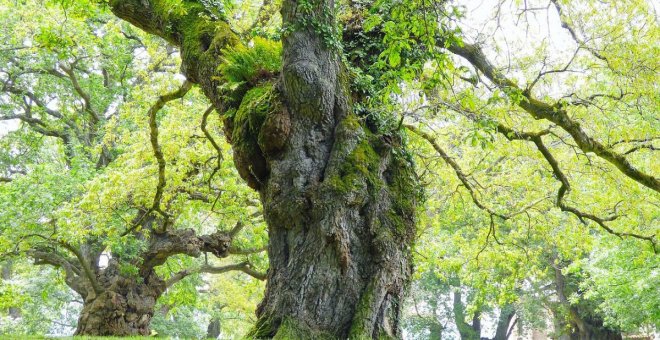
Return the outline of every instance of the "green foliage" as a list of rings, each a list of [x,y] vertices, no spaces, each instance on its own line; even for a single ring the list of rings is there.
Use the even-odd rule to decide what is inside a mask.
[[[370,9],[362,28],[367,32],[378,30],[382,38],[381,51],[374,66],[381,70],[380,79],[384,85],[380,92],[384,99],[393,94],[402,94],[401,81],[405,82],[410,81],[421,74],[426,63],[433,62],[438,66],[433,81],[437,83],[439,78],[445,76],[441,73],[451,72],[452,66],[445,52],[438,47],[438,41],[442,41],[447,45],[460,43],[460,29],[451,25],[450,20],[460,18],[461,14],[456,7],[444,2],[428,2],[415,0],[398,2],[376,1]]]
[[[185,306],[181,306],[174,311],[170,311],[165,315],[161,312],[155,313],[151,323],[152,328],[158,336],[172,338],[195,339],[200,339],[204,338],[206,334],[206,330],[204,326],[200,321],[195,309]],[[160,309],[162,311],[164,307]]]
[[[417,269],[422,281],[427,272],[436,273],[443,281],[458,276],[462,287],[475,292],[468,304],[468,311],[481,310],[513,303],[523,328],[552,330],[552,314],[545,321],[537,316],[550,310],[564,320],[566,307],[557,307],[554,286],[554,267],[568,264],[567,274],[579,270],[580,290],[569,293],[571,305],[584,318],[602,318],[610,328],[637,331],[646,325],[657,328],[657,295],[646,290],[657,285],[649,270],[657,257],[648,241],[621,239],[609,234],[596,224],[556,208],[557,181],[548,164],[530,141],[514,140],[518,132],[553,131],[541,138],[571,181],[571,190],[567,197],[572,204],[598,216],[620,216],[605,224],[613,230],[658,237],[657,196],[631,182],[604,160],[576,149],[569,134],[543,120],[535,120],[523,108],[530,100],[523,87],[493,87],[459,57],[443,63],[436,60],[424,64],[422,74],[410,81],[404,81],[403,97],[410,99],[398,106],[408,119],[435,132],[436,142],[461,168],[476,189],[474,198],[456,176],[456,171],[441,160],[432,158],[434,151],[425,140],[412,136],[410,141],[427,191],[426,207],[420,212]],[[629,65],[608,65],[612,61],[629,54],[621,48],[628,38],[598,46],[598,53],[609,52],[607,66],[593,68],[597,57],[581,51],[571,65],[572,69],[587,70],[588,75],[561,71],[549,73],[533,86],[532,97],[565,108],[580,127],[599,140],[615,141],[656,136],[658,128],[645,114],[658,111],[650,106],[657,96],[646,94],[651,74],[643,71],[635,75],[625,72]],[[505,45],[498,33],[497,38],[480,43],[491,63],[501,57],[516,60],[514,69],[506,69],[501,61],[495,68],[519,84],[531,84],[542,70],[561,70],[570,58],[540,42],[512,35]],[[644,10],[646,3],[632,1],[629,8],[617,7],[616,23],[605,20],[602,6],[595,2],[582,1],[563,4],[576,21],[589,19],[582,33],[594,36],[628,26],[621,18],[634,17],[648,24],[648,29],[628,32],[639,42],[636,52],[642,69],[654,58],[649,56],[655,48],[651,41],[660,31]],[[625,155],[628,160],[652,174],[657,167],[657,155],[643,151]],[[595,93],[615,93],[614,97],[587,104],[574,98],[586,98]],[[617,97],[623,88],[644,104],[633,109],[632,102]],[[493,211],[511,216],[506,219],[490,216],[486,210],[475,206],[475,198]],[[503,134],[496,123],[517,131]],[[442,82],[433,81],[439,72],[445,75]],[[544,62],[555,57],[562,60],[551,65]],[[570,33],[566,32],[564,43],[572,44]],[[512,24],[504,32],[515,32],[518,26]],[[501,16],[498,25],[505,26],[506,16]],[[603,19],[593,21],[593,14]]]
[[[587,260],[575,263],[572,267],[581,269],[589,274],[589,278],[581,283],[581,288],[585,293],[585,298],[596,302],[600,311],[604,316],[606,325],[619,328],[631,332],[636,331],[640,324],[660,328],[660,294],[657,288],[660,284],[660,278],[657,272],[660,259],[655,255],[649,252],[639,252],[634,244],[628,240],[605,250]]]
[[[236,273],[228,273],[230,274],[220,276],[213,280],[210,286],[209,292],[200,299],[200,307],[212,317],[216,317],[220,320],[222,334],[228,338],[242,339],[251,331],[256,322],[255,311],[258,304],[262,299],[265,286],[264,282],[251,279]]]
[[[280,71],[282,63],[281,59],[282,51],[282,47],[280,42],[272,41],[259,37],[255,37],[248,46],[241,44],[230,48],[224,51],[223,56],[223,62],[220,66],[220,72],[230,88],[246,83],[253,85],[264,79],[270,79]]]
[[[0,333],[4,337],[10,334],[9,338],[19,338],[32,334],[46,334],[60,331],[71,332],[75,324],[81,307],[72,291],[67,288],[60,273],[50,268],[34,267],[30,263],[13,261],[10,269],[11,277],[10,281],[0,281],[0,300],[3,304],[0,308]],[[10,314],[8,308],[14,308],[14,316]],[[3,262],[3,266],[8,264]]]

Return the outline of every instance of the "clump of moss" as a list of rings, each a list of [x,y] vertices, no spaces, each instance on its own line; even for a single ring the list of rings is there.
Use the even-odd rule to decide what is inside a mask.
[[[286,317],[279,322],[275,322],[272,318],[267,318],[261,317],[257,322],[253,329],[248,333],[247,337],[252,339],[269,338],[290,340],[288,339],[314,340],[318,339],[323,340],[337,339],[332,334],[312,329],[305,325],[290,318]]]
[[[344,134],[355,135],[348,140],[358,140],[357,144],[353,145],[343,145],[346,150],[346,158],[337,172],[331,174],[325,181],[332,189],[339,193],[347,193],[353,191],[359,191],[365,184],[372,187],[378,186],[377,172],[381,159],[369,141],[374,137],[368,130],[362,128],[359,118],[355,114],[350,114],[342,120],[338,128],[339,134]]]
[[[351,327],[349,331],[349,339],[372,339],[370,332],[365,327],[365,322],[370,322],[369,318],[372,313],[372,306],[376,299],[376,291],[377,279],[374,277],[365,288],[358,302]]]
[[[407,159],[406,155],[398,154],[392,158],[392,164],[385,175],[388,182],[388,187],[393,197],[393,208],[398,215],[408,217],[413,216],[418,202],[423,200],[423,189],[416,185],[417,179],[414,170],[414,165],[411,161]]]
[[[282,46],[280,42],[272,41],[257,36],[251,43],[252,47],[241,44],[223,50],[223,62],[219,68],[220,73],[225,81],[234,84],[248,83],[254,86],[265,79],[272,79],[280,70],[282,66]]]
[[[203,79],[212,79],[216,74],[198,74],[199,70],[205,69],[199,65],[209,66],[217,62],[217,56],[225,47],[240,44],[239,37],[232,30],[227,22],[220,20],[216,20],[221,13],[214,13],[205,7],[202,3],[190,1],[175,1],[170,0],[154,3],[153,13],[159,19],[171,23],[163,28],[161,33],[169,42],[181,45],[181,50],[183,62],[182,71],[192,81],[199,82]]]
[[[234,151],[234,161],[240,175],[247,181],[249,186],[255,189],[259,189],[269,173],[266,158],[275,154],[283,148],[288,137],[289,129],[288,115],[281,103],[274,85],[269,81],[247,91],[243,97],[239,108],[230,116],[224,116],[230,123],[225,126],[231,126],[231,141]]]
[[[250,90],[244,95],[241,104],[233,117],[227,117],[227,119],[232,119],[233,130],[231,140],[233,145],[234,155],[234,162],[241,177],[246,180],[249,186],[255,189],[259,189],[263,181],[268,175],[267,163],[258,145],[257,137],[260,128],[269,112],[272,110],[270,100],[270,95],[272,91],[272,84],[267,83]]]
[[[333,335],[326,332],[318,331],[311,328],[299,322],[297,322],[290,318],[285,318],[279,327],[277,332],[273,339],[275,340],[280,339],[287,340],[291,339],[312,340],[326,340],[337,339]]]
[[[257,319],[255,324],[246,336],[246,338],[253,339],[272,338],[274,335],[273,327],[275,326],[272,318],[261,317]]]
[[[269,83],[265,83],[260,86],[255,87],[251,89],[245,94],[239,107],[235,114],[234,121],[237,126],[244,122],[245,122],[244,127],[248,129],[249,134],[256,135],[258,132],[266,117],[273,109],[271,104],[273,95],[273,84]],[[244,135],[243,131],[235,129],[233,134]],[[233,136],[231,140],[235,140]]]
[[[356,144],[344,145],[346,157],[337,171],[330,174],[325,182],[329,189],[341,195],[346,195],[357,204],[361,204],[367,196],[361,196],[353,193],[366,192],[369,198],[374,201],[379,201],[384,189],[388,193],[389,201],[385,209],[373,223],[372,230],[377,236],[378,242],[387,242],[396,239],[413,237],[413,221],[417,204],[421,199],[421,194],[416,183],[417,179],[414,170],[414,165],[404,151],[402,145],[403,140],[398,131],[388,131],[388,133],[375,132],[365,126],[369,124],[352,113],[343,120],[337,130],[339,134],[348,134],[352,137],[347,140],[357,140]]]

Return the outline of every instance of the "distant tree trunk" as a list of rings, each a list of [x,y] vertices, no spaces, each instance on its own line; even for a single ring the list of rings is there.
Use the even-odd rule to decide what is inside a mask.
[[[481,311],[477,310],[473,316],[471,325],[465,321],[465,307],[462,301],[462,293],[458,290],[453,292],[453,309],[454,321],[460,336],[461,340],[506,340],[508,337],[509,326],[515,314],[515,311],[511,305],[506,305],[501,308],[497,321],[495,337],[491,339],[486,337],[481,337]]]
[[[12,271],[13,261],[11,260],[7,260],[2,264],[1,279],[4,280],[10,280],[12,277]],[[12,306],[8,308],[8,315],[13,318],[17,318],[21,316],[21,309],[16,306]]]
[[[473,316],[472,324],[468,324],[465,320],[465,307],[462,301],[462,294],[459,287],[453,294],[453,309],[454,321],[460,336],[461,340],[479,340],[481,331],[480,326],[479,313],[475,313],[474,318]]]
[[[157,299],[165,291],[165,282],[153,273],[144,279],[144,282],[134,277],[127,277],[120,274],[116,262],[111,261],[109,267],[104,270],[98,282],[104,287],[104,291],[98,295],[91,293],[85,298],[75,334],[80,335],[111,335],[116,336],[139,335],[150,335],[150,322],[153,315]]]
[[[589,301],[581,301],[576,304],[571,304],[568,300],[567,296],[578,289],[575,279],[570,276],[566,276],[561,272],[561,268],[555,267],[555,286],[559,302],[559,306],[554,312],[555,324],[559,326],[558,332],[561,340],[622,340],[622,336],[620,331],[605,326],[601,317],[596,313],[595,308]]]
[[[180,276],[175,275],[166,282],[155,273],[154,268],[164,263],[168,257],[177,254],[185,254],[196,258],[203,251],[211,252],[218,257],[227,257],[231,238],[222,232],[197,237],[192,229],[178,229],[163,233],[152,233],[149,239],[149,247],[140,255],[141,263],[136,265],[138,272],[134,275],[125,274],[120,271],[120,261],[114,257],[105,269],[93,268],[96,277],[95,288],[87,276],[79,276],[67,283],[83,297],[84,302],[75,335],[107,335],[118,336],[150,334],[150,322],[154,314],[157,300],[165,291],[168,286],[189,274],[185,269]]]
[[[497,323],[496,332],[493,340],[507,340],[509,335],[508,331],[510,327],[511,321],[515,315],[515,311],[512,305],[505,305],[501,308]]]
[[[620,332],[614,331],[608,329],[602,328],[593,328],[585,332],[580,332],[571,334],[571,339],[574,340],[623,340],[622,336]]]
[[[621,332],[604,326],[601,318],[593,315],[590,318],[577,316],[578,314],[577,309],[572,309],[570,312],[572,315],[569,320],[562,319],[556,323],[560,326],[559,335],[559,339],[566,340],[622,340],[623,338]]]
[[[216,339],[220,336],[221,330],[221,323],[220,319],[221,318],[216,317],[212,318],[208,325],[207,330],[206,338],[209,339]]]
[[[432,340],[442,340],[443,328],[441,324],[437,322],[435,322],[430,325],[429,330],[429,339]]]

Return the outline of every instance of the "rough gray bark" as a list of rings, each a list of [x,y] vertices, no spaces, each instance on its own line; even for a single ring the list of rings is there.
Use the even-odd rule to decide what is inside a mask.
[[[237,39],[223,22],[200,21],[201,6],[190,1],[186,15],[179,17],[164,14],[158,1],[116,0],[110,3],[114,13],[148,32],[161,36],[182,48],[183,70],[190,81],[198,82],[220,113],[233,106],[238,112],[235,118],[225,120],[225,129],[232,144],[236,166],[246,182],[260,193],[270,237],[268,251],[270,266],[265,297],[258,309],[258,323],[252,334],[256,337],[302,338],[312,337],[355,338],[400,337],[399,320],[401,300],[412,269],[410,249],[414,238],[414,215],[418,186],[411,163],[405,158],[398,131],[372,131],[352,112],[346,72],[338,51],[328,45],[327,37],[318,27],[335,27],[334,1],[311,0],[311,10],[305,9],[295,1],[283,1],[282,8],[284,26],[291,28],[283,38],[283,69],[269,100],[266,117],[255,125],[246,90],[231,95],[229,102],[219,95],[216,70],[221,60],[222,48],[236,44]]]
[[[255,336],[297,335],[300,330],[309,329],[336,337],[367,338],[383,336],[399,337],[399,302],[411,271],[410,248],[414,232],[414,177],[409,163],[393,155],[392,149],[396,147],[387,143],[384,138],[365,128],[350,111],[349,95],[343,68],[337,53],[326,47],[317,33],[310,29],[300,29],[284,37],[282,91],[291,119],[291,134],[281,155],[267,158],[270,172],[260,191],[269,228],[269,248],[270,268],[266,294],[258,310],[259,321]],[[282,12],[284,21],[293,25],[310,14],[298,11],[294,1],[284,1]],[[318,1],[313,13],[325,13],[332,10],[333,3]]]
[[[128,277],[120,274],[118,264],[114,259],[100,275],[99,281],[105,290],[99,294],[90,294],[85,298],[75,335],[111,335],[116,336],[139,335],[149,335],[150,331],[149,326],[157,299],[165,291],[165,283],[154,273],[145,278],[143,282],[134,277]]]

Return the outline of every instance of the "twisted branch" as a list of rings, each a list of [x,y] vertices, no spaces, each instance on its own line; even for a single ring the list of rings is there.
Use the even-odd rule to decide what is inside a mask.
[[[183,97],[192,88],[192,83],[185,81],[179,89],[173,92],[160,96],[148,111],[150,135],[150,140],[153,152],[158,164],[158,182],[152,205],[150,211],[155,211],[161,214],[166,219],[162,228],[166,230],[170,221],[170,215],[163,211],[160,205],[166,183],[165,172],[166,163],[160,146],[158,140],[159,133],[156,118],[157,113],[164,107],[166,103]]]
[[[457,45],[452,45],[448,48],[451,52],[464,58],[498,87],[505,90],[517,90],[525,97],[517,104],[535,119],[545,119],[557,125],[570,134],[580,149],[586,153],[592,152],[601,158],[609,162],[621,171],[624,175],[653,190],[660,193],[660,180],[652,175],[642,172],[635,167],[622,155],[605,146],[587,134],[578,123],[571,119],[561,103],[549,104],[532,97],[531,93],[522,89],[493,66],[488,60],[479,46],[465,43],[461,46]]]

